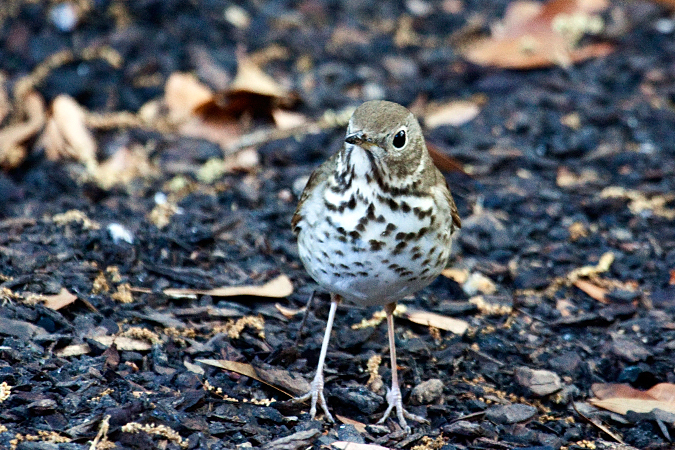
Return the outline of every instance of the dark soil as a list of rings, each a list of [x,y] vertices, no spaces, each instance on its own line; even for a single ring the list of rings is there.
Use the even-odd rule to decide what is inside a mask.
[[[479,116],[463,126],[430,129],[427,140],[462,163],[470,175],[454,172],[447,175],[464,222],[450,266],[489,276],[497,288],[477,306],[455,281],[442,277],[405,304],[413,308],[464,319],[471,327],[462,337],[398,319],[397,342],[405,405],[431,423],[416,425],[407,437],[392,420],[385,427],[338,425],[308,420],[308,405],[294,405],[277,389],[246,376],[196,362],[201,359],[248,362],[271,384],[292,392],[294,379],[284,388],[284,373],[313,377],[328,309],[325,292],[318,295],[298,342],[302,314],[287,318],[274,304],[300,310],[316,286],[302,268],[289,222],[297,200],[297,182],[340,146],[344,128],[261,145],[261,165],[254,173],[232,173],[208,187],[187,174],[189,190],[177,203],[182,210],[161,230],[149,219],[158,192],[168,193],[175,160],[197,167],[221,151],[213,144],[132,128],[97,132],[102,158],[122,143],[152,144],[161,175],[105,191],[77,177],[76,163],[47,161],[36,143],[22,167],[0,174],[0,378],[12,391],[0,405],[0,449],[88,449],[107,417],[107,440],[120,449],[179,448],[178,442],[156,434],[127,432],[124,424],[163,425],[178,433],[189,448],[318,448],[338,439],[401,448],[486,449],[621,448],[591,418],[635,448],[670,448],[675,419],[653,413],[620,415],[593,409],[586,403],[593,383],[622,382],[643,390],[661,382],[675,382],[675,229],[672,216],[675,187],[675,55],[672,13],[651,2],[615,3],[606,14],[607,36],[617,47],[609,56],[570,67],[517,72],[468,65],[450,46],[455,34],[479,13],[489,23],[501,17],[507,2],[462,1],[460,13],[444,12],[443,1],[380,2],[370,6],[357,1],[252,2],[242,5],[251,20],[247,28],[235,28],[223,16],[228,5],[217,1],[97,0],[72,31],[60,31],[51,18],[54,2],[7,2],[0,24],[0,67],[12,85],[55,51],[109,45],[123,56],[119,69],[97,60],[79,61],[55,69],[37,88],[48,102],[64,92],[93,112],[134,111],[162,94],[164,82],[174,71],[191,71],[213,84],[197,63],[204,52],[228,74],[235,74],[237,46],[251,53],[277,44],[288,50],[288,57],[266,65],[265,72],[291,83],[301,99],[298,110],[312,117],[379,96],[408,106],[422,95],[432,102],[484,96]],[[386,385],[390,375],[385,324],[352,331],[351,326],[371,317],[378,309],[340,306],[327,359],[326,393],[333,414],[373,425],[385,409],[383,396],[368,391],[366,363],[374,354],[383,356],[380,372]],[[161,293],[168,287],[204,289],[265,283],[280,274],[289,276],[296,290],[285,299],[201,296],[178,300]],[[576,268],[595,265],[609,251],[615,257],[608,271],[595,276],[607,293],[602,303],[571,284],[566,276]],[[122,334],[133,327],[156,333],[147,349],[125,350],[101,344],[92,337]],[[550,395],[536,395],[518,375],[528,367],[558,374],[563,388]],[[58,311],[30,301],[28,293],[54,295],[64,288],[79,298]],[[429,379],[441,379],[443,388],[430,402],[415,406],[411,389]],[[406,14],[420,42],[400,48],[394,43],[397,19]],[[102,226],[95,230],[80,222],[56,223],[51,217],[75,209]],[[264,321],[264,335],[251,325],[233,334],[227,321],[260,316]],[[333,33],[339,26],[357,30],[362,35],[331,46]],[[113,237],[108,226],[119,223],[132,233],[131,243]],[[122,303],[115,294],[126,283],[135,288],[132,303]],[[77,344],[88,344],[85,354],[64,357],[59,351]],[[578,117],[579,128],[562,124],[571,113]],[[429,15],[414,15],[420,6],[429,6]],[[273,441],[292,435],[286,444]]]

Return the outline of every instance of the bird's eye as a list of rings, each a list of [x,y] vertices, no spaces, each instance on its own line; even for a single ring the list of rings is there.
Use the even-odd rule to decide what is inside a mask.
[[[404,130],[399,130],[396,134],[393,139],[392,143],[395,148],[400,149],[404,147],[406,143],[406,134]]]

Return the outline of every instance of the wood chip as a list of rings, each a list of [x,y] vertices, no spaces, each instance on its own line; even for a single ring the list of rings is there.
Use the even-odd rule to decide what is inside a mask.
[[[276,298],[283,298],[289,296],[293,291],[293,286],[291,281],[287,276],[283,274],[261,286],[235,286],[210,289],[186,289],[170,288],[163,291],[165,295],[172,297],[179,298],[190,297],[196,295],[209,295],[215,297],[250,296]]]
[[[458,335],[463,335],[467,330],[469,326],[468,322],[458,319],[430,312],[412,310],[408,309],[400,315],[400,316],[414,323],[427,326],[431,326],[443,330],[451,332]]]
[[[61,288],[59,294],[53,295],[45,295],[43,296],[45,300],[44,303],[45,306],[52,309],[57,310],[61,309],[73,303],[78,297],[71,293],[65,288]]]
[[[574,286],[578,288],[594,299],[604,304],[609,304],[610,302],[606,299],[607,289],[601,287],[594,284],[586,280],[578,279],[573,282]]]
[[[120,336],[94,336],[92,339],[107,347],[108,347],[115,343],[118,349],[124,351],[146,351],[152,349],[152,344],[146,341]]]

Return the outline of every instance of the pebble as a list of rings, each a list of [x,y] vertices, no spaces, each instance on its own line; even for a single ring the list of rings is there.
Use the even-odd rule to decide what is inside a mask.
[[[535,416],[537,409],[536,407],[524,404],[512,404],[510,405],[502,405],[489,408],[485,413],[485,417],[492,422],[498,424],[512,424],[528,420]]]
[[[515,370],[516,381],[522,386],[529,390],[533,394],[539,396],[545,396],[558,391],[562,388],[562,384],[559,375],[553,372],[546,370],[534,370],[527,367],[517,367]]]
[[[430,404],[436,401],[442,395],[444,386],[443,382],[439,379],[430,379],[419,384],[412,390],[411,397],[412,403],[417,405]]]

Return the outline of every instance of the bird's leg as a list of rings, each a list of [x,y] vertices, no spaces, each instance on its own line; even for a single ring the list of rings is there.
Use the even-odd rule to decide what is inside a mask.
[[[386,398],[388,402],[388,407],[383,416],[378,422],[378,424],[384,423],[395,407],[398,420],[403,429],[410,433],[410,427],[407,425],[406,418],[423,423],[429,423],[426,419],[410,413],[403,408],[402,397],[398,381],[396,357],[395,340],[394,330],[393,313],[396,307],[396,302],[385,305],[385,309],[387,320],[391,364],[392,378],[392,387],[387,391]]]
[[[311,384],[310,391],[304,395],[294,399],[299,402],[311,399],[310,415],[312,419],[316,416],[317,403],[321,406],[327,419],[331,422],[335,422],[328,409],[323,390],[324,384],[323,367],[325,360],[333,323],[337,307],[342,297],[335,294],[331,294],[331,304],[326,329],[323,340],[316,374]]]

